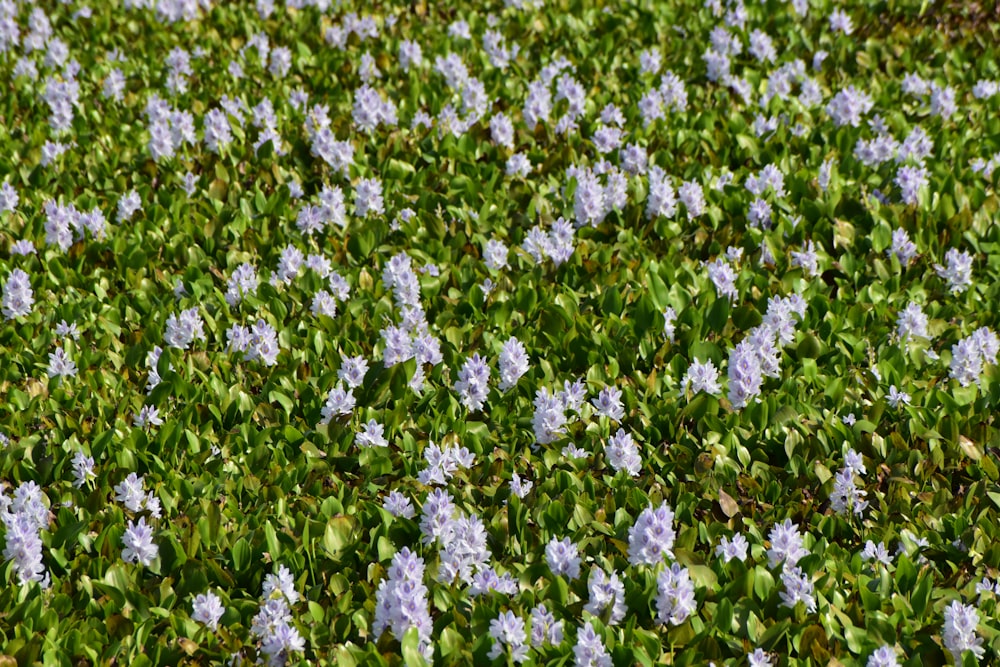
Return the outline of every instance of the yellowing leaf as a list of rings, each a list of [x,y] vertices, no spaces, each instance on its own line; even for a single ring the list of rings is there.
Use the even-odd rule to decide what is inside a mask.
[[[735,499],[723,490],[719,489],[719,504],[724,514],[729,518],[731,518],[739,512],[739,506]]]
[[[982,457],[984,451],[970,439],[964,435],[959,437],[959,445],[964,454],[975,461],[979,461]]]

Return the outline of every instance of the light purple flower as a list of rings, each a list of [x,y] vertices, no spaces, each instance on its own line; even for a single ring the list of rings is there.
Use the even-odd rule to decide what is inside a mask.
[[[211,592],[204,594],[200,594],[196,596],[193,602],[193,612],[192,616],[193,620],[203,623],[209,629],[214,631],[218,628],[218,624],[225,610],[218,596]]]
[[[122,557],[125,562],[135,562],[148,567],[158,556],[158,547],[153,541],[152,529],[146,524],[145,517],[140,517],[138,524],[129,519],[128,525],[122,539],[123,546]]]
[[[604,416],[615,421],[621,421],[626,413],[622,401],[622,391],[613,386],[609,386],[601,390],[597,398],[592,399],[591,403],[595,410],[595,414],[599,416]]]

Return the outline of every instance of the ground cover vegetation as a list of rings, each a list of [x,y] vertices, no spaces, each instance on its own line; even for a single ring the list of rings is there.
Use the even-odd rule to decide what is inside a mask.
[[[749,0],[409,2],[146,0],[0,1],[0,545],[0,663],[7,665],[423,665],[991,665],[1000,654],[1000,488],[998,480],[1000,245],[995,184],[1000,163],[1000,24],[985,4],[912,1]]]

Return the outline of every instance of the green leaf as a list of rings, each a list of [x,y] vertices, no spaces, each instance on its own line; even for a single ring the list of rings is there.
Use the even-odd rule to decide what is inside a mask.
[[[328,556],[334,560],[339,560],[341,553],[354,543],[355,521],[350,517],[342,516],[330,519],[327,523],[324,533],[322,544]]]
[[[716,299],[712,306],[706,319],[711,329],[717,333],[722,333],[729,319],[730,305],[728,299]]]
[[[905,595],[912,592],[917,577],[917,573],[912,562],[907,555],[903,554],[898,557],[895,578],[899,592]]]
[[[732,630],[732,624],[734,615],[734,611],[732,603],[728,597],[723,597],[717,606],[715,620],[715,626],[721,633],[729,634]]]
[[[662,312],[670,305],[669,300],[669,291],[666,285],[658,274],[658,265],[652,262],[648,268],[645,278],[652,301],[658,311]]]
[[[920,577],[916,587],[910,597],[910,603],[916,620],[921,620],[927,607],[933,587],[933,577],[926,573]]]
[[[415,626],[411,626],[405,633],[401,643],[402,649],[403,662],[406,667],[427,667],[427,663],[419,649],[420,642],[418,630]]]
[[[844,634],[849,650],[856,655],[859,655],[867,652],[869,642],[867,629],[852,626],[848,626],[844,628]]]
[[[245,539],[241,537],[234,544],[232,550],[232,559],[235,572],[242,572],[248,567],[251,561],[251,550],[249,545]]]
[[[264,528],[266,542],[271,559],[276,561],[281,557],[282,551],[276,532],[271,522],[267,521]]]

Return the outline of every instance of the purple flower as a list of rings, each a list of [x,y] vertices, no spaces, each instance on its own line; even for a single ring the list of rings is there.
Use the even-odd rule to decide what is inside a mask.
[[[148,426],[157,426],[162,425],[163,421],[159,416],[158,409],[154,406],[146,405],[141,408],[139,413],[133,417],[133,425],[138,428],[145,428]]]
[[[437,580],[443,583],[452,583],[456,577],[467,585],[471,585],[474,573],[484,570],[488,566],[490,554],[487,544],[487,534],[482,520],[477,515],[461,516],[452,522],[449,538],[444,544],[440,554],[440,565]]]
[[[972,285],[972,256],[967,252],[951,248],[945,254],[946,266],[935,264],[934,268],[939,277],[948,281],[949,290],[953,293],[959,293],[963,292]]]
[[[459,373],[454,388],[458,392],[461,403],[471,412],[481,411],[488,394],[488,383],[490,375],[490,368],[477,352],[466,361]]]
[[[676,533],[673,527],[674,514],[669,504],[663,503],[658,507],[654,509],[651,504],[641,512],[635,523],[629,530],[629,541],[628,554],[629,562],[633,565],[645,564],[654,566],[662,562],[667,555],[671,555]]]
[[[601,638],[590,623],[585,623],[579,631],[576,645],[574,647],[574,667],[612,667],[613,663],[609,654]]]
[[[900,404],[906,405],[910,404],[911,397],[908,393],[899,391],[895,385],[891,385],[887,396],[887,400],[891,407],[898,408]]]
[[[731,351],[728,366],[728,374],[729,382],[728,399],[734,409],[739,410],[746,406],[752,398],[759,396],[763,382],[763,374],[759,355],[750,338],[745,338]]]
[[[872,108],[874,103],[871,97],[864,93],[859,91],[852,85],[836,94],[828,104],[826,109],[837,127],[848,125],[855,127],[860,126],[862,116],[868,113]]]
[[[784,523],[773,525],[768,537],[771,543],[771,547],[767,551],[769,567],[773,568],[783,561],[788,565],[794,566],[802,557],[806,556],[810,553],[803,545],[803,537],[799,531],[798,524],[793,524],[790,519],[786,519]]]
[[[335,416],[346,415],[350,414],[354,409],[356,401],[352,390],[346,390],[339,384],[329,391],[326,402],[322,410],[322,415],[323,419],[321,423],[326,424],[330,423]]]
[[[384,214],[383,187],[381,180],[374,178],[369,179],[361,179],[355,189],[355,194],[354,203],[356,216],[363,218],[368,217],[372,214],[376,215],[380,215]]]
[[[388,572],[388,578],[381,582],[376,592],[375,616],[372,628],[375,638],[380,636],[388,629],[398,641],[402,641],[406,631],[412,627],[416,627],[419,638],[419,649],[429,661],[434,650],[431,644],[431,634],[433,627],[427,595],[428,591],[423,582],[425,567],[424,560],[405,547],[394,556]]]
[[[394,126],[397,122],[397,109],[391,100],[383,100],[377,91],[365,84],[355,91],[352,113],[352,117],[355,123],[361,131],[370,134],[374,132],[380,124]]]
[[[986,327],[982,327],[969,336],[959,341],[951,348],[952,357],[949,370],[950,377],[959,381],[962,386],[969,386],[974,383],[979,385],[985,364],[995,364],[997,355],[1000,350],[1000,340],[994,332]]]
[[[648,154],[645,148],[636,144],[628,144],[619,150],[619,158],[621,169],[630,175],[635,176],[646,172],[648,163]]]
[[[705,210],[705,200],[703,190],[701,185],[694,181],[684,181],[678,190],[679,200],[686,208],[689,218],[693,219],[701,216]]]
[[[892,559],[884,543],[880,542],[877,544],[871,540],[867,540],[860,556],[864,562],[873,561],[881,563],[884,565],[891,565]]]
[[[77,450],[74,454],[72,461],[74,479],[73,486],[80,489],[89,479],[95,477],[94,468],[95,462],[93,458],[84,454],[82,450]]]
[[[850,35],[853,31],[853,26],[851,17],[842,10],[838,8],[833,10],[830,14],[828,18],[831,31],[839,31],[846,35]]]
[[[167,321],[164,336],[164,341],[168,346],[180,349],[187,349],[195,339],[205,340],[204,323],[196,307],[181,311],[179,316],[171,314]]]
[[[358,446],[377,447],[387,447],[388,443],[384,436],[385,427],[381,424],[377,423],[375,419],[370,419],[367,423],[362,426],[362,430],[356,434],[354,441]]]
[[[681,567],[678,563],[674,563],[669,569],[662,570],[657,577],[657,619],[661,624],[680,625],[696,610],[696,602],[694,594],[694,585],[686,568]]]
[[[758,647],[752,653],[748,655],[748,667],[773,667],[773,665],[768,654]]]
[[[488,241],[484,251],[484,260],[487,268],[493,271],[500,271],[507,268],[509,250],[506,244],[501,241],[494,239]]]
[[[738,296],[735,284],[736,274],[730,264],[721,258],[717,258],[715,261],[706,265],[708,276],[715,287],[717,294],[721,297],[728,298],[731,302],[736,300]]]
[[[664,318],[664,335],[671,343],[675,342],[676,325],[675,324],[677,316],[676,311],[671,307],[667,307],[662,314]]]
[[[273,599],[279,596],[284,597],[290,605],[295,604],[299,599],[299,595],[295,588],[294,578],[290,570],[284,565],[280,565],[274,573],[270,573],[265,576],[263,584],[263,597],[266,599]]]
[[[929,172],[925,167],[919,166],[904,165],[899,168],[894,182],[900,187],[902,200],[908,205],[915,205],[918,200],[919,190],[928,185]]]
[[[200,594],[196,596],[193,602],[193,620],[200,622],[207,626],[210,630],[214,631],[218,628],[218,624],[225,610],[218,596],[210,592],[205,594]]]
[[[612,570],[610,575],[595,566],[591,571],[588,583],[589,598],[584,610],[595,616],[605,618],[608,625],[616,625],[624,619],[627,609],[625,602],[625,589],[617,571]]]
[[[921,308],[920,305],[914,302],[910,302],[904,310],[900,312],[897,318],[897,334],[901,343],[905,343],[912,338],[921,338],[929,340],[931,337],[928,331],[928,318]]]
[[[532,168],[531,162],[525,153],[514,153],[508,159],[506,163],[506,175],[513,177],[526,178],[530,175]]]
[[[979,621],[979,614],[973,605],[965,605],[956,600],[946,607],[944,613],[945,622],[942,632],[942,641],[947,649],[952,655],[956,666],[962,664],[964,651],[971,651],[977,662],[984,657],[983,638],[977,635],[977,628]]]
[[[388,494],[383,502],[383,509],[396,517],[400,517],[410,519],[415,515],[415,511],[410,500],[397,490],[393,490]]]
[[[158,547],[153,541],[152,529],[146,524],[145,517],[140,517],[138,524],[129,519],[128,525],[122,539],[123,546],[122,557],[125,562],[137,562],[144,566],[150,566],[158,556]]]
[[[30,512],[15,510],[11,512],[0,512],[6,531],[5,547],[3,553],[4,559],[14,561],[14,569],[21,584],[31,581],[44,582],[47,578],[43,561],[43,546],[39,532],[46,525],[41,525],[33,519]],[[4,506],[0,502],[0,510]]]
[[[531,643],[534,648],[540,648],[547,644],[557,645],[563,642],[563,621],[555,619],[554,615],[548,611],[544,603],[533,607],[531,614]]]
[[[615,435],[609,437],[605,450],[606,457],[612,468],[617,472],[624,471],[631,477],[637,476],[641,470],[642,460],[637,446],[633,439],[631,434],[619,428]]]
[[[78,370],[76,364],[67,354],[63,348],[56,348],[56,350],[48,355],[49,359],[47,374],[49,378],[59,377],[63,378],[68,377],[76,377]]]
[[[488,655],[489,659],[494,660],[504,654],[506,649],[510,650],[512,659],[517,663],[521,663],[527,660],[528,656],[527,634],[525,630],[525,623],[523,619],[517,616],[511,611],[501,613],[499,617],[490,621],[489,635],[493,640],[493,644]]]
[[[34,303],[34,297],[28,274],[20,269],[14,269],[11,273],[3,288],[2,298],[0,298],[2,305],[2,315],[8,320],[23,317],[29,314]]]
[[[361,355],[344,358],[338,371],[338,378],[346,384],[349,388],[353,389],[361,386],[369,367],[367,360]]]
[[[595,410],[596,415],[607,417],[615,421],[621,421],[625,414],[624,407],[622,403],[622,391],[612,386],[602,389],[596,399],[592,399],[591,403]]]
[[[527,479],[522,479],[517,472],[512,473],[511,488],[511,493],[521,499],[525,498],[530,492],[533,486],[532,480]]]
[[[687,392],[690,387],[692,394],[703,392],[712,395],[720,395],[722,390],[719,381],[719,372],[711,360],[702,363],[695,357],[681,381],[682,392]]]
[[[741,534],[735,534],[732,539],[724,536],[717,547],[715,552],[717,557],[721,557],[727,563],[734,558],[741,561],[746,561],[749,544],[746,538]]]
[[[418,481],[426,485],[445,485],[452,476],[460,469],[470,469],[475,463],[475,456],[466,447],[457,445],[440,447],[432,442],[424,449],[424,457],[428,466],[418,474]]]
[[[899,665],[895,651],[890,645],[883,645],[874,651],[869,657],[866,663],[866,667],[899,667]]]
[[[500,375],[499,390],[504,392],[513,387],[522,376],[527,373],[530,368],[530,362],[524,345],[516,338],[512,337],[503,344],[499,357]]]
[[[238,305],[246,295],[255,295],[259,282],[256,267],[247,263],[242,263],[232,274],[227,283],[227,290],[225,294],[226,302],[232,307]]]
[[[649,193],[647,197],[646,214],[649,219],[660,217],[672,218],[676,212],[676,195],[667,175],[659,166],[654,165],[649,170],[648,176],[649,180]]]
[[[17,190],[8,183],[4,182],[0,187],[0,212],[12,212],[16,210],[19,202],[19,196]]]
[[[554,538],[546,545],[545,556],[549,568],[555,576],[565,575],[572,580],[579,577],[581,564],[578,546],[567,537],[560,540]]]
[[[782,604],[793,609],[799,601],[803,602],[807,611],[811,613],[816,613],[816,602],[813,582],[799,567],[786,565],[782,571],[781,578],[784,589],[779,594],[782,600]]]
[[[292,63],[292,55],[289,48],[282,46],[273,49],[270,54],[269,72],[277,78],[284,78],[290,70]]]
[[[550,444],[564,435],[567,421],[565,404],[560,398],[551,394],[546,387],[538,389],[533,403],[535,409],[532,420],[534,434],[538,444]]]

